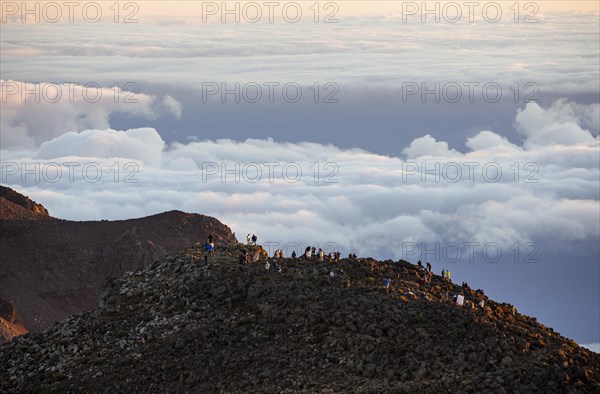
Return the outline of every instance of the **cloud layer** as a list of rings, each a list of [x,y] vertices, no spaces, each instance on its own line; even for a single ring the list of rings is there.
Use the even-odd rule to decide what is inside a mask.
[[[16,153],[5,152],[11,163],[40,163],[41,167],[56,172],[48,163],[79,162],[73,183],[64,175],[55,183],[45,182],[44,175],[37,184],[34,178],[25,174],[27,187],[44,189],[42,199],[50,198],[49,208],[57,216],[72,219],[124,218],[145,215],[169,208],[213,214],[242,231],[256,230],[266,239],[285,241],[300,233],[305,234],[307,243],[316,234],[336,234],[331,240],[346,249],[360,248],[363,253],[391,257],[405,240],[498,242],[503,245],[540,240],[578,240],[596,237],[600,234],[598,218],[598,140],[574,118],[564,115],[565,102],[557,102],[547,110],[532,102],[516,115],[516,122],[525,139],[524,147],[515,145],[493,131],[482,131],[465,142],[467,153],[460,153],[428,135],[415,139],[403,152],[403,157],[382,156],[361,150],[343,150],[334,146],[311,143],[284,143],[271,140],[249,140],[242,142],[224,140],[166,144],[156,130],[148,128],[123,131],[96,129],[66,133],[42,144],[28,159],[18,158]],[[87,182],[79,171],[86,162],[100,163],[104,175],[97,182]],[[124,178],[126,163],[135,163],[135,184],[116,180],[115,162]],[[21,169],[14,175],[12,167],[3,173],[3,181],[9,184],[21,184]],[[94,205],[85,215],[71,209],[74,198]],[[586,114],[590,107],[568,112]],[[374,232],[380,233],[376,238],[366,235]],[[119,202],[125,198],[131,202],[124,205]],[[70,169],[63,165],[65,175]]]
[[[170,115],[176,118],[181,118],[182,104],[168,94],[160,101],[156,96],[138,93],[139,88],[134,83],[126,86],[102,87],[96,83],[85,85],[66,83],[31,83],[9,80],[0,80],[0,98],[2,105],[0,144],[6,150],[38,148],[41,143],[68,132],[77,132],[95,128],[108,128],[111,115],[119,113],[144,119],[153,119],[161,115]]]

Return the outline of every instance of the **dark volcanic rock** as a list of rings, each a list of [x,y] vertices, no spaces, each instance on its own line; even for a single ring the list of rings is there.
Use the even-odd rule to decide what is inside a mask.
[[[419,270],[405,262],[379,262],[369,259],[343,260],[339,263],[280,259],[281,273],[265,270],[265,254],[258,263],[242,268],[237,261],[242,245],[219,248],[205,266],[203,253],[191,250],[167,256],[144,269],[108,282],[101,293],[97,310],[73,317],[41,333],[24,335],[0,347],[0,392],[81,392],[158,393],[170,392],[227,393],[465,393],[598,392],[600,388],[600,355],[582,348],[526,316],[512,312],[510,306],[494,302],[481,293],[463,289],[434,276],[429,284],[419,280]],[[445,293],[463,293],[468,301],[485,300],[486,308],[460,307],[445,299]],[[330,281],[328,271],[343,269],[346,276]],[[392,286],[387,290],[382,286],[386,277],[392,278]]]
[[[0,185],[0,198],[12,203],[35,215],[36,216],[30,216],[30,218],[43,217],[47,217],[49,216],[48,212],[45,207],[33,201],[27,197],[7,187]],[[9,219],[9,211],[3,209],[0,213],[0,218],[5,219]],[[0,204],[0,208],[1,207],[7,204]],[[15,217],[12,219],[19,219],[19,217]]]
[[[106,279],[118,277],[127,272],[145,267],[156,259],[206,240],[210,232],[217,244],[232,242],[232,235],[229,228],[214,218],[177,211],[172,211],[143,218],[117,221],[93,221],[77,222],[57,219],[46,215],[40,205],[9,189],[2,187],[0,201],[0,295],[13,305],[24,326],[31,331],[38,331],[71,315],[94,309],[102,285]]]

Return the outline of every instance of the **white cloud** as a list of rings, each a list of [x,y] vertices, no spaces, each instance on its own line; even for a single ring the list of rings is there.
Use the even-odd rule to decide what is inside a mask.
[[[170,95],[166,95],[163,100],[163,104],[167,109],[176,119],[180,119],[182,115],[183,104],[171,96]]]
[[[332,81],[346,87],[353,84],[397,88],[404,82],[434,81],[462,83],[472,81],[501,83],[506,98],[514,94],[508,89],[519,81],[519,102],[533,90],[524,87],[532,81],[547,92],[596,94],[599,87],[596,29],[597,19],[586,15],[545,15],[542,24],[514,23],[508,13],[501,23],[490,24],[480,18],[474,23],[452,24],[448,30],[448,23],[421,23],[417,16],[408,23],[403,23],[401,18],[377,17],[361,17],[345,19],[339,24],[314,24],[310,18],[299,24],[281,23],[237,24],[233,30],[230,23],[201,24],[192,18],[136,24],[134,35],[131,24],[112,24],[108,30],[105,24],[61,24],[60,30],[49,24],[41,24],[24,32],[19,24],[3,25],[3,75],[8,78],[30,81],[46,80],[50,72],[54,80],[65,81],[99,79],[104,81],[127,80],[188,86],[204,81],[292,81],[309,83]],[[481,95],[481,85],[476,92]]]
[[[69,132],[44,143],[39,148],[36,158],[49,160],[64,157],[109,158],[124,158],[141,161],[147,165],[155,165],[160,164],[160,160],[164,146],[164,142],[156,130],[148,128],[127,130],[127,132],[110,130],[86,130],[79,133]]]
[[[20,176],[4,169],[3,181],[30,189],[26,193],[44,202],[55,216],[72,219],[117,219],[151,214],[172,208],[213,215],[232,226],[239,233],[250,231],[260,233],[262,240],[311,242],[317,239],[337,242],[342,248],[380,257],[396,255],[404,242],[425,241],[466,242],[496,242],[507,247],[518,241],[554,240],[559,243],[591,239],[600,235],[598,211],[599,140],[590,136],[567,144],[538,145],[526,138],[524,147],[517,146],[491,131],[483,131],[466,141],[469,151],[463,154],[448,148],[447,144],[428,135],[415,140],[403,152],[407,159],[383,156],[360,150],[344,150],[334,146],[311,143],[280,143],[270,139],[241,141],[225,140],[165,144],[155,129],[145,128],[124,131],[96,130],[66,133],[43,144],[27,162],[37,161],[42,164],[78,161],[73,183],[63,176],[60,182],[37,182],[30,176],[23,186]],[[529,137],[538,140],[534,125],[544,128],[562,125],[558,106],[547,109],[529,106],[516,116],[534,121],[528,125]],[[102,177],[97,183],[82,180],[81,170],[86,162],[96,162],[102,169]],[[37,187],[64,197],[47,199],[37,194]],[[556,123],[536,121],[540,111]],[[76,211],[72,208],[75,200],[86,201]],[[115,179],[115,162],[120,170]],[[298,168],[303,176],[295,180]],[[434,168],[435,175],[424,173]]]
[[[2,105],[0,142],[3,149],[33,149],[38,147],[44,142],[68,132],[76,132],[92,129],[108,129],[110,125],[109,119],[112,114],[122,113],[147,119],[154,119],[165,112],[179,119],[182,111],[182,104],[167,94],[160,103],[155,96],[131,92],[136,86],[130,86],[126,89],[103,87],[97,84],[86,86],[77,84],[31,83],[9,80],[0,80],[0,93]]]
[[[444,141],[437,141],[430,135],[428,134],[424,136],[414,139],[409,146],[403,150],[403,154],[409,159],[414,159],[422,157],[456,157],[460,154],[456,151],[448,148],[448,143]]]
[[[581,127],[578,123],[571,108],[576,108],[574,105],[567,107],[559,103],[548,109],[543,109],[536,103],[528,103],[524,110],[520,110],[516,118],[517,127],[523,133],[526,138],[526,147],[538,145],[542,146],[547,145],[575,145],[581,143],[586,143],[593,142],[595,139],[591,132]],[[584,121],[589,122],[589,118],[585,117]],[[568,114],[565,109],[571,109]]]
[[[512,150],[517,149],[517,146],[509,142],[506,137],[501,136],[491,131],[482,131],[475,136],[467,139],[465,145],[473,151],[492,149],[505,148]]]

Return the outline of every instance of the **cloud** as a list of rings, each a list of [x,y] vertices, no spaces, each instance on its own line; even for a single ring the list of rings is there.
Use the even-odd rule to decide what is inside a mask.
[[[563,145],[575,145],[581,143],[593,142],[595,139],[590,131],[582,128],[575,116],[575,108],[581,108],[580,113],[585,116],[583,122],[589,124],[592,117],[592,112],[597,113],[598,105],[590,106],[578,107],[572,104],[567,106],[562,102],[558,101],[550,109],[543,109],[536,103],[528,103],[524,110],[520,110],[516,118],[517,127],[523,134],[526,138],[526,146]]]
[[[156,130],[148,128],[132,129],[127,131],[103,130],[86,130],[79,133],[71,132],[66,133],[49,141],[42,143],[35,157],[39,159],[51,160],[64,157],[109,158],[123,158],[140,161],[148,165],[160,164],[160,160],[164,146],[164,142]]]
[[[481,96],[481,85],[492,81],[502,83],[504,96],[509,97],[518,92],[516,101],[520,102],[533,91],[527,83],[561,95],[581,93],[596,95],[599,83],[598,73],[597,38],[593,33],[597,23],[596,18],[574,14],[544,15],[543,24],[514,23],[508,13],[501,23],[488,23],[480,18],[473,23],[456,23],[448,30],[448,23],[421,23],[417,15],[408,23],[388,16],[344,18],[340,24],[315,23],[309,18],[298,24],[280,23],[236,24],[234,30],[229,23],[203,23],[191,17],[178,19],[156,18],[156,24],[145,20],[135,26],[137,34],[131,34],[131,24],[112,24],[108,30],[105,24],[62,24],[58,30],[45,23],[23,33],[20,24],[3,24],[3,75],[7,78],[29,81],[47,80],[49,74],[58,81],[87,81],[91,79],[113,83],[117,74],[119,80],[186,86],[204,81],[224,82],[234,79],[238,82],[292,81],[308,83],[333,81],[345,86],[360,85],[398,88],[405,82],[480,82],[476,95]],[[463,95],[468,95],[467,90],[463,85]]]
[[[70,203],[56,201],[48,207],[56,216],[73,219],[127,218],[132,214],[143,216],[167,209],[180,209],[211,214],[232,225],[242,233],[251,227],[266,239],[283,241],[301,234],[305,243],[318,234],[329,236],[344,248],[362,249],[366,254],[390,256],[410,240],[461,242],[467,240],[485,243],[492,240],[507,247],[516,242],[547,240],[562,242],[592,239],[600,235],[598,212],[599,139],[587,133],[582,138],[559,140],[552,145],[535,143],[541,138],[534,128],[551,129],[562,126],[561,105],[543,109],[536,105],[529,105],[516,116],[529,132],[522,148],[491,131],[483,131],[465,141],[469,151],[463,153],[450,149],[445,141],[438,141],[429,135],[415,139],[403,152],[404,158],[378,155],[359,149],[345,150],[334,146],[314,143],[290,143],[252,139],[244,141],[223,140],[165,144],[156,130],[147,128],[119,131],[108,129],[66,133],[42,144],[31,157],[42,164],[79,161],[75,174],[89,161],[101,166],[104,176],[99,182],[85,182],[80,174],[74,182],[45,182],[43,188],[75,198],[94,201],[95,210],[72,211]],[[120,169],[119,178],[133,174],[134,183],[115,181],[115,162]],[[19,175],[6,176],[6,170],[2,180],[8,183],[21,182]],[[30,176],[24,187],[40,187]],[[292,230],[298,226],[305,231]]]
[[[176,119],[180,119],[182,115],[182,111],[183,107],[182,103],[175,99],[173,97],[169,95],[165,95],[162,102],[169,112],[173,114],[173,115]]]
[[[145,119],[154,119],[165,113],[180,119],[182,111],[182,104],[167,94],[160,102],[155,96],[134,92],[137,88],[134,83],[121,87],[103,87],[95,83],[84,85],[68,83],[61,84],[53,83],[28,83],[10,80],[0,80],[0,92],[2,107],[0,119],[2,131],[0,137],[2,148],[12,150],[21,148],[30,149],[37,148],[44,142],[68,132],[76,132],[92,129],[110,129],[110,117],[118,113]]]
[[[518,149],[517,146],[509,142],[506,137],[501,136],[491,131],[482,131],[475,136],[467,139],[465,145],[473,151],[484,150],[491,149],[496,150],[500,148],[505,148],[511,150]]]
[[[409,159],[416,159],[424,156],[437,157],[455,157],[459,155],[457,151],[448,148],[448,143],[444,141],[436,141],[431,135],[427,134],[412,141],[410,145],[403,150],[403,154]]]

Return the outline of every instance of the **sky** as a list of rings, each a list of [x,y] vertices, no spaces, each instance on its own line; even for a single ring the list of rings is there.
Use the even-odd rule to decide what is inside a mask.
[[[597,2],[426,2],[301,2],[206,2],[82,2],[71,8],[60,2],[0,2],[0,62],[1,96],[0,126],[1,182],[45,205],[53,216],[73,220],[127,219],[175,209],[214,216],[230,226],[240,240],[255,232],[267,249],[297,250],[315,244],[325,249],[384,259],[431,262],[436,272],[450,268],[455,283],[465,281],[499,301],[508,302],[569,338],[593,347],[600,343],[600,108],[599,11]]]

